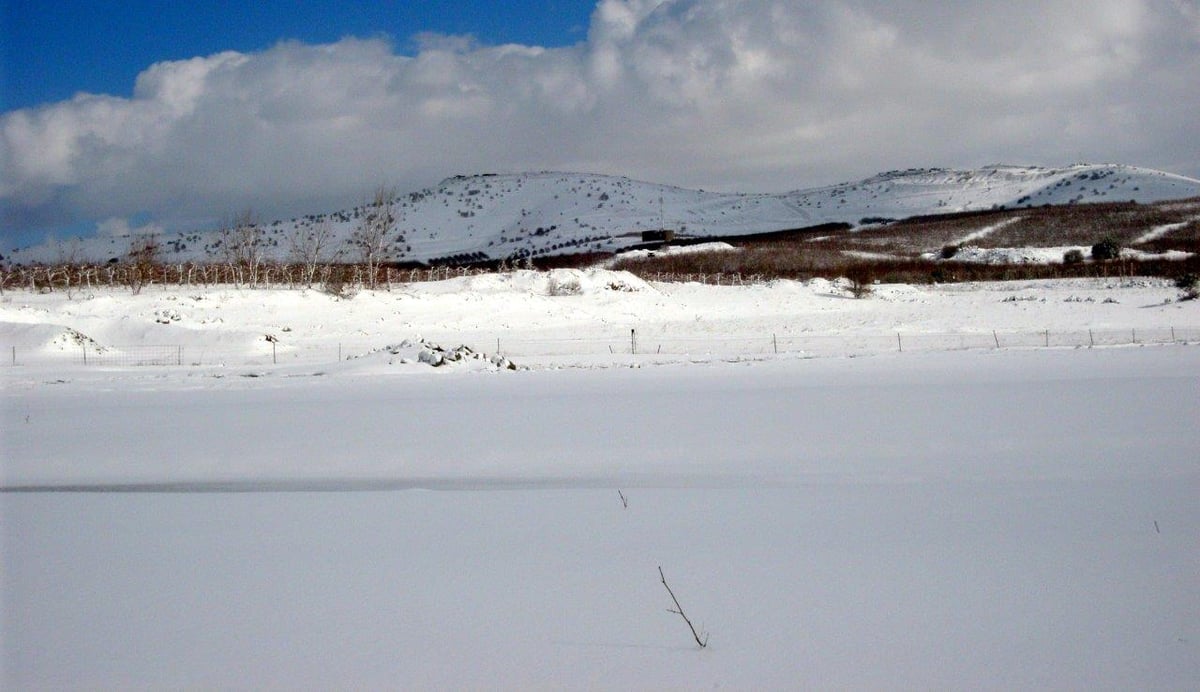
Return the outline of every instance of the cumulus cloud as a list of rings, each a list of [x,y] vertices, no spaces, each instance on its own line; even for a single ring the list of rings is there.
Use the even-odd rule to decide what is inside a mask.
[[[858,178],[889,168],[928,165],[972,166],[998,162],[1058,164],[1079,160],[1128,162],[1200,176],[1200,88],[1200,12],[1187,0],[1015,0],[1009,3],[846,0],[808,4],[783,0],[600,0],[584,42],[564,48],[480,44],[464,37],[421,35],[414,55],[401,55],[386,40],[348,38],[327,46],[285,41],[257,54],[226,53],[150,65],[138,78],[131,98],[84,94],[63,102],[0,114],[0,221],[7,230],[141,215],[168,226],[197,225],[250,206],[267,218],[336,208],[357,202],[381,182],[413,190],[455,173],[552,169],[606,172],[711,189],[781,190]]]
[[[99,222],[96,227],[96,234],[103,237],[122,238],[136,236],[159,235],[166,231],[160,224],[150,223],[136,227],[131,225],[129,220],[117,217],[112,217]]]

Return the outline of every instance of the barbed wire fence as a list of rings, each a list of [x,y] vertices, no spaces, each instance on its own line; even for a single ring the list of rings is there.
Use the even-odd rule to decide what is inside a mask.
[[[444,347],[468,346],[476,352],[501,355],[508,358],[631,358],[661,356],[689,358],[726,358],[791,356],[814,357],[841,357],[896,353],[982,350],[1065,349],[1178,344],[1200,344],[1200,327],[1146,327],[1123,329],[1096,329],[1003,331],[826,333],[683,334],[634,329],[605,336],[528,338],[506,336],[432,340]],[[315,365],[354,360],[385,352],[403,339],[381,339],[330,343],[291,343],[277,337],[243,348],[174,345],[104,345],[88,342],[42,348],[3,347],[3,364],[8,367],[70,365],[122,368],[152,366],[167,367]]]

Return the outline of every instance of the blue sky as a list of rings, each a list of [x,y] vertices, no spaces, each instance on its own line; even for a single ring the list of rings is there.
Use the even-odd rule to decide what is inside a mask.
[[[345,0],[180,2],[136,0],[5,0],[0,5],[2,19],[3,79],[0,89],[0,111],[27,107],[68,99],[79,91],[129,96],[136,76],[153,62],[190,58],[230,50],[249,52],[264,50],[280,40],[297,40],[308,43],[330,43],[347,36],[390,38],[400,53],[414,51],[412,37],[423,32],[474,36],[482,43],[519,43],[562,47],[584,39],[594,0],[544,0],[509,2],[490,0],[429,0],[354,2]]]
[[[584,0],[356,2],[211,1],[115,2],[0,0],[0,250],[47,237],[134,229],[203,230],[248,207],[267,220],[347,208],[381,184],[412,192],[456,174],[558,170],[611,174],[708,190],[770,192],[852,181],[891,169],[934,166],[968,168],[998,163],[1056,166],[1083,161],[1127,163],[1200,178],[1200,5],[1192,0],[963,0],[950,4],[917,0]]]

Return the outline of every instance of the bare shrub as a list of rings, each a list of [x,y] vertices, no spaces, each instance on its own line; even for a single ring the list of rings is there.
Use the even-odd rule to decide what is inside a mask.
[[[1091,255],[1094,260],[1102,261],[1113,260],[1119,258],[1121,250],[1121,245],[1114,237],[1108,236],[1093,245],[1091,249]]]
[[[551,296],[572,296],[581,294],[583,289],[578,279],[572,275],[562,279],[556,275],[551,275],[548,280],[547,289],[547,294]]]
[[[1181,292],[1179,299],[1184,301],[1200,299],[1200,274],[1190,273],[1191,272],[1180,275],[1175,279],[1174,284]]]
[[[152,283],[160,249],[157,238],[150,234],[137,234],[130,237],[130,245],[127,255],[127,271],[126,276],[127,284],[135,295],[140,293],[144,286]]]
[[[352,277],[355,267],[347,265],[331,265],[324,268],[321,291],[338,298],[352,298],[354,294]]]
[[[862,299],[868,297],[872,294],[873,290],[872,285],[874,278],[870,268],[865,266],[856,266],[847,272],[847,278],[850,283],[848,290],[855,299]]]

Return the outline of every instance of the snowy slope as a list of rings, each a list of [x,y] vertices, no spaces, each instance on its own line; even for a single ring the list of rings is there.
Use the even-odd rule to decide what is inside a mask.
[[[862,181],[778,194],[713,193],[602,175],[552,172],[453,177],[433,188],[402,195],[394,210],[398,222],[387,251],[391,261],[460,263],[616,250],[638,243],[642,231],[666,227],[685,237],[715,237],[793,229],[833,222],[859,224],[865,220],[1007,207],[1132,200],[1144,202],[1200,196],[1200,180],[1125,165],[1078,165],[1062,168],[991,166],[976,170],[913,169],[883,173]],[[356,260],[354,249],[347,242],[363,209],[353,209],[263,224],[268,257],[286,260],[290,237],[325,222],[330,223],[344,259]],[[73,260],[99,262],[122,256],[128,250],[129,238],[98,237],[71,244],[51,244],[12,251],[7,258],[16,263]],[[188,232],[162,237],[165,261],[204,261],[221,259],[216,233]]]

